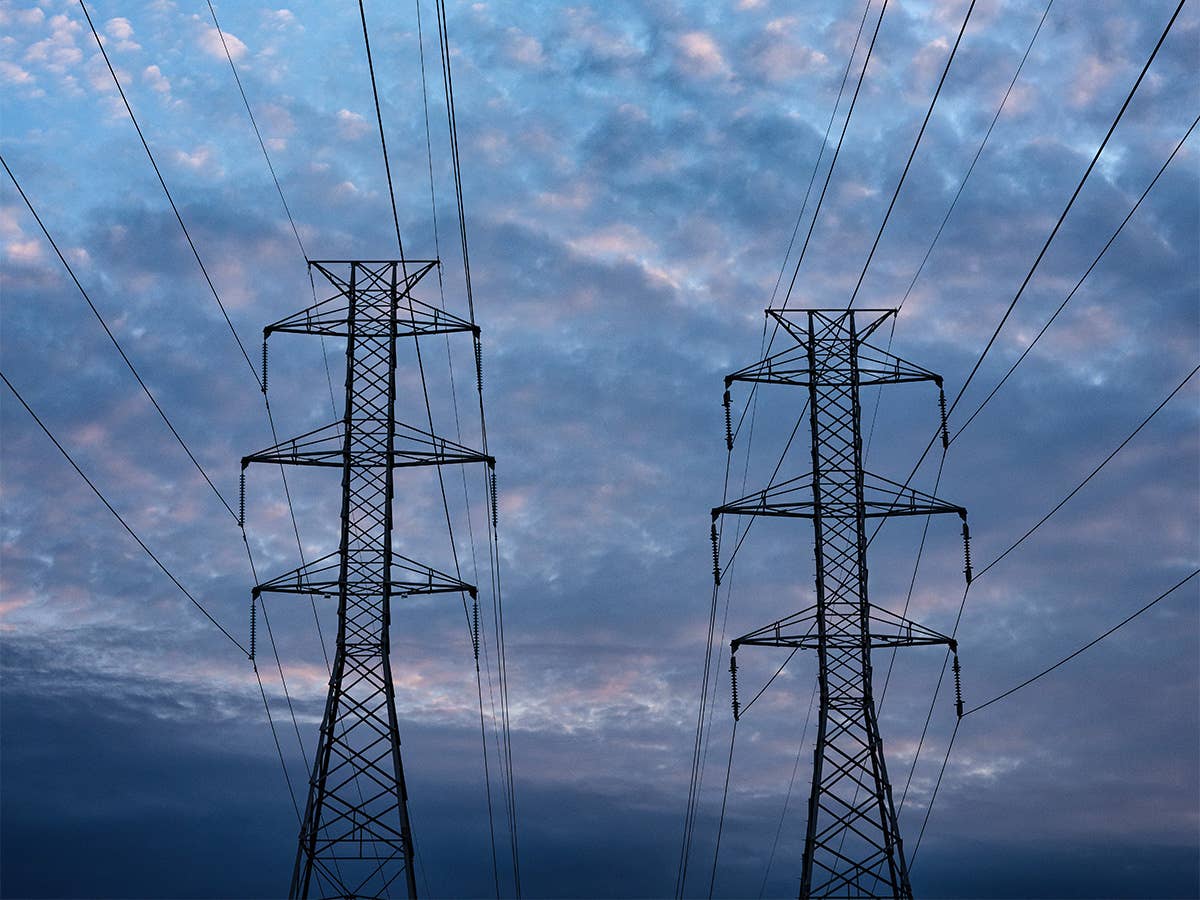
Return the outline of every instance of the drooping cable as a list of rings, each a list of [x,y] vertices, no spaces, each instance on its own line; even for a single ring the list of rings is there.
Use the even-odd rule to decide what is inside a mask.
[[[872,245],[846,308],[852,307],[858,294],[910,169],[951,67],[976,4],[977,0],[971,0],[954,44],[948,56],[936,88],[911,150]]]
[[[269,169],[273,181],[300,251],[307,261],[308,256],[294,219],[285,197],[279,180],[243,85],[236,65],[233,59],[213,6],[212,0],[206,0],[214,26],[227,59],[262,153]]]
[[[499,565],[500,561],[497,528],[498,513],[495,507],[495,477],[493,472],[490,491],[485,491],[485,498],[491,497],[488,517],[489,553],[493,577],[493,597],[496,634],[497,667],[501,704],[504,758],[508,789],[507,801],[510,820],[510,840],[516,896],[521,896],[519,853],[519,830],[513,765],[506,643],[504,633],[503,595]],[[461,166],[448,22],[444,0],[435,0],[452,164],[465,285],[470,322],[475,324],[475,312]],[[477,334],[475,343],[477,387],[482,449],[485,454],[489,454],[485,411],[484,407],[481,345]]]
[[[815,161],[801,206],[768,304],[773,307],[797,237],[818,171],[829,141],[829,136],[839,108],[853,63],[873,0],[867,0],[840,84],[837,96]],[[759,383],[755,382],[751,386],[750,393],[739,417],[737,428],[733,432],[735,439],[739,433],[749,408],[756,400]],[[778,322],[774,322],[769,346],[765,341],[766,322],[764,320],[764,341],[760,349],[760,358],[766,354],[768,346],[772,347],[779,328]],[[819,207],[814,213],[814,221],[819,212]]]
[[[1149,413],[1127,437],[1112,451],[1074,488],[1048,512],[1006,549],[986,565],[975,576],[976,580],[1006,557],[1036,531],[1071,499],[1099,473],[1157,414],[1200,370],[1198,365]]]
[[[806,740],[807,733],[819,686],[819,679],[814,679],[813,688],[811,693],[801,738],[797,751],[795,760],[785,797],[783,807],[770,852],[762,883],[757,896],[761,899],[764,895],[784,824],[792,792]]]
[[[78,0],[99,49],[120,95],[123,103],[172,209],[215,300],[251,372],[252,376],[261,388],[261,383],[258,372],[233,324],[188,230],[127,98],[85,4],[83,0]]]
[[[1003,552],[980,570],[965,589],[951,636],[956,638],[970,589],[981,577],[1031,536],[1101,471],[1157,414],[1200,370],[1197,365],[1163,401],[1159,403],[1119,445],[1075,487],[1033,526]],[[934,692],[922,737],[912,762],[900,805],[901,810],[923,748],[924,740],[941,687],[950,655],[948,651]]]
[[[1001,114],[1005,108],[1011,93],[1036,40],[1040,33],[1054,0],[1048,0],[1043,12],[1012,78],[966,171],[960,182],[956,192],[901,300],[897,310],[902,309],[924,269],[972,174]]]
[[[1172,16],[1166,25],[1119,110],[1065,206],[997,325],[949,407],[948,414],[952,414],[972,381],[1015,307],[1020,300],[1054,239],[1100,158],[1180,13],[1186,0],[1180,0]],[[902,486],[901,491],[907,487],[942,433],[940,427],[931,437]],[[871,541],[877,535],[886,519],[882,519],[871,536]]]
[[[784,299],[783,307],[787,308],[794,287],[821,208],[829,186],[861,89],[865,81],[865,77],[888,5],[888,0],[884,0],[858,79],[838,141],[818,199],[816,207]]]
[[[138,535],[77,463],[59,440],[53,434],[4,374],[0,370],[0,378],[72,467],[125,530],[168,578],[201,613],[236,647],[249,657],[249,650],[229,632],[162,562],[159,558]]]
[[[735,719],[731,732],[730,746],[719,817],[708,893],[709,900],[713,897],[719,854],[727,803],[738,720]]]
[[[1007,381],[1062,312],[1118,237],[1189,137],[1200,121],[1199,115],[1189,127],[1130,210],[1058,307],[995,386],[951,437],[950,443],[954,442],[992,399]]]
[[[480,730],[483,754],[484,781],[494,885],[497,898],[501,896],[491,776],[484,708],[479,650],[483,649],[488,676],[494,737],[497,745],[497,759],[502,760],[503,756],[500,750],[495,701],[487,642],[479,641],[472,629]],[[415,0],[422,97],[435,254],[435,258],[441,260],[440,232],[433,162],[433,156],[421,0]],[[470,496],[465,467],[460,467],[472,565],[475,583],[480,580]],[[453,357],[450,338],[447,333],[445,340],[456,439],[461,445],[463,441]],[[446,309],[443,268],[439,263],[437,270],[440,305],[442,309]],[[478,600],[474,609],[478,610]]]
[[[211,0],[206,0],[216,30],[256,137],[297,244],[307,266],[309,258],[298,230],[296,223],[286,199],[279,179],[259,127],[225,37],[225,34],[218,20]],[[330,368],[324,335],[320,335],[320,342],[332,407],[335,417],[337,415]],[[315,283],[310,268],[308,272],[314,302],[316,303]],[[329,669],[328,656],[322,635],[322,648],[326,655],[326,664]]]
[[[1005,698],[1042,678],[1089,649],[1144,613],[1177,590],[1200,573],[1200,569],[1196,569],[1181,580],[1108,630],[1040,672],[1017,685],[988,700],[969,709],[963,713],[964,717],[979,711]]]
[[[83,0],[79,0],[97,46],[102,55],[125,108],[178,222],[204,278],[222,314],[249,367],[255,383],[263,394],[264,404],[274,443],[279,444],[278,436],[266,391],[266,385],[248,354],[227,313],[224,305],[184,221],[140,126]],[[280,470],[292,524],[301,558],[303,563],[304,554],[285,473],[281,464]]]
[[[70,264],[60,249],[5,160],[0,155],[0,161],[26,205],[88,306],[139,385],[169,430],[220,502],[236,521],[238,515],[208,474],[170,420],[134,365],[104,318],[79,280]]]
[[[910,859],[910,871],[915,862],[948,762],[949,757],[962,719],[991,705],[1030,685],[1086,651],[1147,611],[1191,580],[1200,574],[1200,569],[1195,569],[1181,580],[1111,628],[1042,671],[1021,683],[983,703],[969,709],[957,720],[932,793],[924,815],[921,828]]]
[[[146,384],[79,280],[5,160],[0,156],[0,161],[58,257],[123,360],[177,441],[221,502],[233,517],[242,533],[252,571],[254,566],[242,519],[217,488],[176,429]],[[289,792],[295,806],[295,797],[290,777],[283,759],[269,704],[263,691],[264,706],[280,758]],[[292,704],[280,665],[279,671],[289,709],[292,710]],[[253,655],[248,650],[261,691],[263,687]],[[293,709],[291,718],[299,740],[298,727]],[[304,754],[303,743],[300,742],[301,753]],[[279,667],[279,659],[276,653],[276,662]]]
[[[1024,292],[1092,172],[1121,120],[1187,0],[1179,0],[1176,10],[1167,24],[1108,130],[1089,163],[1071,196],[1018,289],[950,407],[949,414],[953,412],[966,389],[969,385]]]

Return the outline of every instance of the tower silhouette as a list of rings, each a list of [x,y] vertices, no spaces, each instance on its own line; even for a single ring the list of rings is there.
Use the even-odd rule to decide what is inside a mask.
[[[339,550],[252,588],[255,599],[264,592],[316,595],[337,600],[338,627],[328,695],[313,765],[289,896],[294,897],[386,897],[399,890],[416,897],[412,828],[409,817],[390,657],[389,627],[392,599],[421,594],[476,592],[476,587],[393,552],[394,470],[406,467],[495,462],[491,457],[431,433],[395,421],[397,339],[466,332],[479,337],[476,325],[413,298],[413,288],[440,263],[435,260],[385,260],[381,261],[312,261],[309,266],[334,288],[329,297],[264,329],[263,384],[266,391],[267,338],[273,333],[295,333],[346,338],[345,409],[341,420],[244,458],[241,464],[265,463],[338,468],[342,473],[341,532]]]
[[[766,310],[795,344],[725,378],[727,406],[730,386],[739,381],[807,387],[812,472],[771,486],[712,510],[714,522],[725,514],[812,519],[815,534],[816,604],[731,641],[731,669],[736,680],[736,652],[743,646],[803,648],[817,651],[820,706],[799,897],[912,897],[873,698],[871,650],[878,648],[942,644],[957,652],[955,641],[868,601],[867,519],[952,512],[962,518],[964,542],[969,541],[965,509],[863,471],[860,389],[868,386],[932,380],[941,390],[941,377],[869,344],[867,339],[896,311],[888,310]],[[944,394],[941,398],[943,446],[947,444]],[[734,715],[740,714],[734,682]],[[970,581],[969,552],[966,573]]]

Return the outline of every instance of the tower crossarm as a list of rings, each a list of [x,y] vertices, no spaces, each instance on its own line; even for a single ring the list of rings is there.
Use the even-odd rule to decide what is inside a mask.
[[[256,596],[262,593],[304,594],[336,598],[344,583],[339,577],[340,554],[336,551],[254,587],[251,592]],[[477,595],[477,587],[424,564],[393,553],[387,587],[389,595],[395,597],[443,593],[466,593],[473,597]],[[380,594],[385,587],[377,578],[348,578],[344,581],[347,594],[358,595]]]
[[[941,645],[956,649],[956,643],[954,639],[873,604],[868,604],[868,641],[872,649]],[[819,648],[818,609],[815,605],[734,639],[731,643],[731,653],[736,653],[741,646],[758,646],[796,648],[815,650]],[[838,650],[861,650],[861,636],[831,635],[827,637],[827,648]]]
[[[767,309],[767,316],[774,319],[796,343],[725,376],[726,388],[736,381],[803,386],[810,386],[815,379],[822,386],[855,385],[859,387],[930,381],[941,387],[943,380],[940,375],[867,342],[866,338],[893,315],[894,311],[858,310],[881,314],[857,335],[857,362],[854,368],[842,357],[822,355],[810,360],[807,314],[803,324],[795,318],[799,313],[794,310]],[[815,333],[815,343],[819,345],[840,328],[844,328],[846,311],[815,310],[814,321],[821,323],[821,330]]]
[[[376,441],[372,444],[355,445],[347,461],[345,449],[345,424],[340,420],[242,458],[242,469],[253,463],[264,463],[343,468],[347,462],[354,467],[383,467],[390,461],[394,468],[475,463],[482,462],[494,467],[494,458],[451,440],[399,422],[394,423],[392,438],[392,453],[388,454],[386,418],[360,420],[364,429],[376,428]]]
[[[801,476],[778,483],[712,509],[713,518],[723,515],[743,515],[814,519],[817,513],[811,472]],[[876,475],[864,473],[863,493],[861,507],[863,518],[876,518],[954,513],[965,521],[966,511],[963,507],[943,501],[931,495]],[[825,500],[822,504],[820,515],[831,518],[856,518],[860,505],[852,494]]]
[[[479,333],[478,327],[467,320],[413,297],[413,289],[428,273],[441,264],[438,260],[400,260],[404,274],[398,280],[393,293],[389,281],[395,261],[356,261],[352,262],[310,261],[310,270],[318,271],[335,290],[332,295],[263,328],[264,342],[271,333],[293,333],[340,337],[348,337],[353,323],[355,337],[363,338],[395,338],[464,332]],[[375,294],[392,298],[395,305],[395,316],[357,316],[352,324],[350,297],[352,291],[360,295]],[[350,265],[354,267],[355,281],[353,285],[336,267]]]

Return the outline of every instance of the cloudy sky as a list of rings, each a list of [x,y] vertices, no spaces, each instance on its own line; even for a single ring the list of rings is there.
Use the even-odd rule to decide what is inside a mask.
[[[759,359],[764,319],[797,222],[863,13],[863,2],[450,2],[448,8],[477,319],[483,328],[488,437],[496,457],[522,882],[528,896],[662,896],[674,888],[712,593],[708,509],[719,503],[728,460],[731,496],[766,485],[802,406],[799,390],[761,391],[727,460],[720,406],[723,374]],[[267,897],[286,891],[298,825],[251,666],[140,550],[6,389],[2,390],[2,890],[6,896]],[[1102,643],[1030,687],[963,720],[912,873],[918,895],[950,897],[1194,896],[1200,876],[1200,620],[1195,579]],[[987,143],[918,279],[908,290],[1046,8],[1045,0],[979,0],[855,305],[903,308],[892,339],[897,353],[943,374],[953,399],[1034,261],[1177,5],[1173,0],[1056,0]],[[272,444],[257,387],[173,215],[77,4],[60,0],[0,2],[3,157],[138,371],[223,495],[236,499],[240,456]],[[976,570],[1002,553],[1095,469],[1196,366],[1200,348],[1200,168],[1193,134],[1050,329],[947,454],[937,494],[970,510]],[[3,372],[153,552],[238,640],[248,640],[250,571],[237,527],[142,393],[7,176],[0,183]],[[1200,566],[1199,379],[1192,379],[1082,491],[970,589],[959,633],[968,707],[1002,693],[1116,624]],[[312,302],[307,272],[204,1],[96,0],[88,8],[215,287],[253,357],[261,327]],[[396,246],[355,4],[299,1],[286,7],[222,1],[216,11],[306,250],[312,258],[390,258]],[[457,598],[405,602],[393,618],[394,665],[422,888],[433,894],[486,895],[492,880],[473,656]],[[844,307],[858,278],[967,8],[965,0],[891,0],[789,305]],[[950,421],[961,428],[1094,261],[1200,112],[1200,8],[1185,7],[1063,225]],[[714,891],[719,896],[795,895],[814,728],[804,729],[816,661],[799,653],[739,725]],[[446,304],[466,312],[431,4],[421,6],[430,74],[430,166],[414,4],[366,4],[406,250],[444,259]],[[756,524],[718,600],[711,726],[686,892],[707,894],[732,723],[723,645],[813,601],[811,527],[799,520]],[[937,648],[898,654],[880,720],[910,855],[955,723],[951,695],[939,696],[920,757],[908,778],[943,658]],[[893,520],[871,547],[871,600],[912,617],[950,632],[964,593],[957,522],[934,520],[913,582],[921,520]],[[298,726],[293,729],[274,658],[260,645],[260,669],[291,782],[303,785],[325,695],[324,660],[308,601],[284,596],[267,603]],[[868,468],[903,481],[936,425],[936,391],[921,384],[863,394],[873,425]],[[335,418],[319,341],[281,336],[271,349],[271,403],[282,437]],[[291,570],[299,556],[278,473],[262,467],[247,482],[247,528],[260,574]],[[452,557],[435,478],[403,472],[396,512],[397,550],[446,570]],[[319,471],[288,480],[306,555],[337,548],[337,479]],[[477,442],[469,345],[453,342],[430,363],[435,423],[453,434],[452,360],[465,443]],[[450,491],[460,556],[470,559],[469,520],[483,555],[482,496],[472,481],[470,508]],[[784,658],[767,649],[739,654],[743,693],[757,691]],[[880,5],[874,2],[832,132],[836,140]],[[419,387],[409,355],[401,358],[401,416],[412,420]],[[803,429],[778,477],[807,472]],[[826,147],[799,234],[804,236],[832,153]],[[929,491],[938,472],[935,451],[913,481]],[[748,406],[745,385],[734,388],[734,416]],[[327,345],[335,385],[340,347]]]

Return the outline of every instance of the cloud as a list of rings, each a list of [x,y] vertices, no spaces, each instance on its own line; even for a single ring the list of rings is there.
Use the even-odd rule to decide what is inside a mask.
[[[220,169],[217,159],[217,155],[214,147],[208,144],[199,146],[190,152],[182,150],[176,150],[174,154],[175,161],[179,164],[195,171],[219,175]]]
[[[536,69],[542,68],[546,63],[546,57],[541,44],[537,39],[515,27],[510,27],[505,31],[506,39],[505,53],[510,60],[523,66]]]
[[[0,77],[5,83],[15,85],[25,85],[32,86],[35,82],[35,78],[30,72],[22,68],[16,64],[6,60],[0,60]]]
[[[141,49],[141,45],[133,40],[134,30],[129,20],[123,17],[115,17],[106,22],[104,28],[106,34],[116,40],[116,49],[123,51],[133,51]]]
[[[142,73],[142,80],[148,84],[151,88],[157,92],[165,94],[169,94],[171,90],[171,86],[170,82],[162,73],[157,65],[150,65],[145,68]]]
[[[371,124],[360,114],[343,108],[338,110],[335,117],[337,125],[338,133],[344,140],[357,141],[371,132]]]
[[[48,23],[50,35],[28,46],[23,56],[23,60],[32,65],[60,75],[65,74],[76,67],[83,59],[83,53],[76,43],[76,38],[82,31],[82,25],[64,15],[52,16]]]
[[[219,31],[215,27],[201,23],[198,40],[198,44],[201,50],[210,56],[219,59],[225,59],[227,48],[230,57],[236,62],[243,60],[249,51],[245,43],[233,33],[226,30]]]
[[[715,77],[729,74],[730,69],[715,38],[706,32],[692,31],[681,34],[677,39],[676,44],[684,69],[690,74],[699,77]]]

